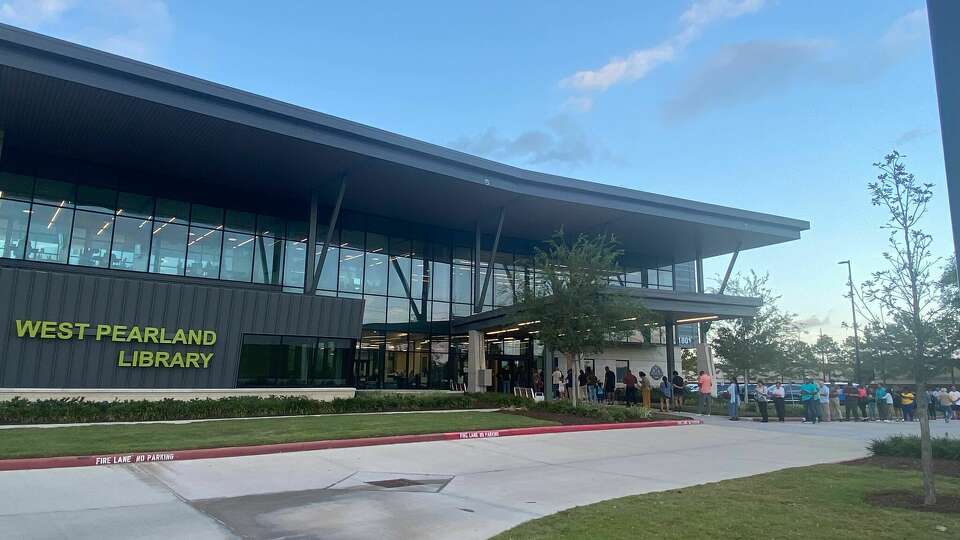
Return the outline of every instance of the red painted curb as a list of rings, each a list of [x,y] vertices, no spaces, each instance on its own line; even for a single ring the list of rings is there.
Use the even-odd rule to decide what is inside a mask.
[[[29,458],[0,460],[0,471],[6,471],[144,463],[160,461],[174,461],[259,455],[317,450],[452,440],[463,440],[557,433],[681,426],[703,424],[701,420],[662,420],[646,422],[569,425],[516,428],[494,430],[440,433],[285,443],[264,445],[121,454],[108,454],[96,456],[71,456],[40,458]]]

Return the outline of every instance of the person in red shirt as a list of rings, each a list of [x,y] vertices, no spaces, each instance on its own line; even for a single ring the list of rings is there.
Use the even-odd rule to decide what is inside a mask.
[[[698,379],[699,389],[698,414],[704,414],[709,416],[711,414],[712,384],[712,378],[704,371],[700,371]]]
[[[637,389],[638,379],[628,368],[623,378],[623,380],[625,387],[625,400],[628,406],[637,403]]]

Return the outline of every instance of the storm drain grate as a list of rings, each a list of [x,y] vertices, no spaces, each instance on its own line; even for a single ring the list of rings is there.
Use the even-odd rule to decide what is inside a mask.
[[[328,489],[341,490],[358,490],[396,492],[429,492],[436,493],[443,489],[454,477],[450,476],[415,474],[383,473],[360,471],[334,485]]]

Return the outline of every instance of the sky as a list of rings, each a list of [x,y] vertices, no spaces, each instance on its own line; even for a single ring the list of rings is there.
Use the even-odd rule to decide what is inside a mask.
[[[947,258],[951,250],[948,203],[925,3],[921,0],[750,0],[604,1],[379,2],[114,0],[0,0],[1,21],[412,137],[530,169],[810,221],[811,227],[799,241],[742,252],[734,270],[767,273],[785,309],[795,313],[811,339],[820,332],[844,339],[850,319],[844,259],[852,260],[855,284],[882,268],[886,237],[883,211],[871,206],[866,184],[877,176],[872,164],[894,149],[906,155],[907,169],[936,187],[924,228],[934,236],[934,253]],[[708,285],[725,271],[729,256],[704,261]]]

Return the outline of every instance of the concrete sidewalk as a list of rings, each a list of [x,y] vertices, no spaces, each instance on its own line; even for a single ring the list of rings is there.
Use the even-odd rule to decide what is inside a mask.
[[[528,520],[567,508],[625,495],[671,489],[798,466],[852,459],[866,455],[865,446],[871,438],[918,431],[917,424],[764,424],[705,418],[707,425],[426,443],[114,467],[0,472],[0,528],[5,536],[35,538],[289,538],[484,538]],[[934,433],[960,436],[960,423],[942,424],[934,424]]]

